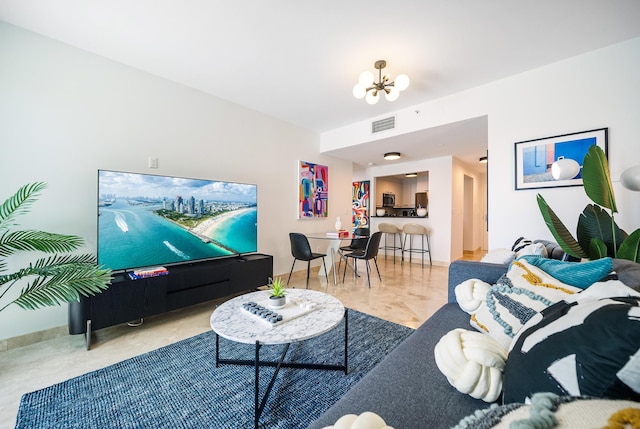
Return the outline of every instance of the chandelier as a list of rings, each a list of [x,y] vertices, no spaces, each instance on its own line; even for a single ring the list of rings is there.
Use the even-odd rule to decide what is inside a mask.
[[[409,78],[406,74],[401,74],[396,77],[395,81],[390,81],[389,75],[382,75],[382,69],[386,67],[386,60],[377,60],[374,65],[377,70],[379,75],[378,82],[374,82],[374,75],[369,71],[365,71],[360,74],[358,83],[353,87],[353,95],[358,99],[364,98],[368,104],[375,104],[379,101],[380,97],[379,93],[383,91],[385,94],[385,98],[389,101],[394,101],[399,98],[399,93],[407,88],[410,82]]]

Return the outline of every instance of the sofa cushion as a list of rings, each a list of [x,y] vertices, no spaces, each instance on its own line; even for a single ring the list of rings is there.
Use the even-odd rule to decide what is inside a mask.
[[[562,301],[548,308],[527,323],[513,341],[504,374],[503,385],[504,402],[523,402],[535,392],[552,392],[560,395],[587,396],[618,399],[640,400],[640,297],[618,297],[569,303]]]

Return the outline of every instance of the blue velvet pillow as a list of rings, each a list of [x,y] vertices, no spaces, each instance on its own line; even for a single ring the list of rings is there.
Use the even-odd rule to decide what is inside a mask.
[[[613,263],[612,258],[608,257],[585,262],[574,262],[551,259],[535,255],[527,255],[517,259],[523,259],[544,271],[551,276],[562,282],[579,288],[584,289],[607,276],[612,271]]]

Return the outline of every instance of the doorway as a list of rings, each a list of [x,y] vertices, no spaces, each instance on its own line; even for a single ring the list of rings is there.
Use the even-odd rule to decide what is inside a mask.
[[[464,185],[463,208],[463,252],[474,252],[479,247],[476,242],[475,238],[474,217],[474,178],[464,174]]]

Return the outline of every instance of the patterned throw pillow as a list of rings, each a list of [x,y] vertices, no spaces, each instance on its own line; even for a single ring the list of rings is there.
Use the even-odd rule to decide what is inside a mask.
[[[514,403],[501,406],[492,406],[486,409],[479,410],[464,418],[452,429],[494,429],[523,428],[550,429],[601,428],[605,429],[640,428],[640,403],[632,401],[560,396],[548,393],[539,393],[534,395],[530,404]]]
[[[500,343],[503,347],[508,349],[514,336],[527,321],[539,312],[553,304],[581,290],[582,289],[562,283],[538,268],[525,261],[514,261],[506,274],[494,285],[490,287],[486,295],[486,300],[472,315],[470,323],[474,328],[491,336]]]
[[[535,243],[531,240],[524,237],[520,237],[512,246],[512,250],[515,255],[515,260],[525,255],[536,255],[544,257],[547,257],[547,250],[545,246],[541,243]]]
[[[640,298],[631,296],[568,303],[559,302],[531,319],[514,339],[504,372],[503,387],[504,403],[523,402],[537,392],[550,392],[560,395],[583,396],[640,401]]]

